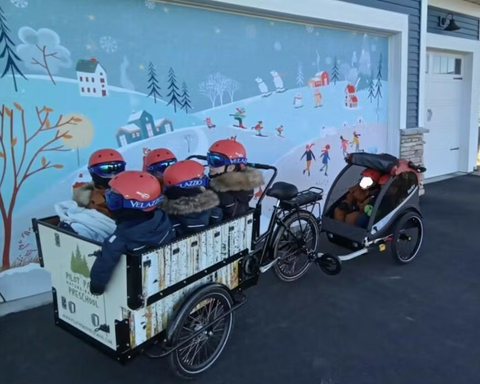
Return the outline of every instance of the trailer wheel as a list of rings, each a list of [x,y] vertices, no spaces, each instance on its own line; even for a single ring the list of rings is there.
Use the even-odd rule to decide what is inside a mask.
[[[169,356],[169,364],[173,372],[178,376],[185,379],[192,379],[211,367],[219,357],[229,339],[234,323],[234,312],[224,315],[233,308],[233,301],[229,292],[224,288],[218,285],[211,285],[193,295],[192,299],[187,301],[178,313],[175,327],[171,340],[171,345],[175,347],[196,333],[203,329],[199,334],[174,351]]]
[[[408,264],[417,256],[423,241],[424,232],[422,220],[419,214],[415,212],[407,212],[398,219],[393,228],[393,235],[391,245],[392,256],[396,262],[402,265]]]

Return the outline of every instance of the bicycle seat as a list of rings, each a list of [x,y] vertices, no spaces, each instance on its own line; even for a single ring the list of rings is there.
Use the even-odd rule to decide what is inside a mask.
[[[288,200],[293,198],[298,195],[298,190],[296,186],[292,184],[284,182],[275,182],[271,188],[267,190],[266,195],[281,200]]]

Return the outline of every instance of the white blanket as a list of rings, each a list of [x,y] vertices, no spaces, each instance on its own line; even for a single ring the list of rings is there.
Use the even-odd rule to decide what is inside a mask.
[[[110,218],[96,210],[79,207],[75,201],[69,200],[54,205],[55,210],[61,222],[64,222],[70,225],[77,234],[96,241],[103,242],[104,239],[112,235],[116,228],[115,222]]]

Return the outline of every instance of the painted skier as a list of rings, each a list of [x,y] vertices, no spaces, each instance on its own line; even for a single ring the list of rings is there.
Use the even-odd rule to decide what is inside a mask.
[[[299,93],[294,96],[294,100],[293,102],[294,108],[299,108],[303,107],[303,96]]]
[[[324,175],[327,176],[328,176],[328,167],[330,159],[329,153],[330,147],[330,146],[331,145],[327,144],[322,151],[320,157],[322,160],[322,167],[320,168],[320,172],[324,171]]]
[[[359,137],[362,136],[355,131],[354,130],[353,135],[354,137],[351,143],[351,146],[352,148],[354,144],[355,146],[355,151],[357,152],[361,152],[362,150],[360,148],[360,141]]]
[[[281,125],[275,130],[278,132],[278,136],[281,137],[285,137],[283,136],[283,132],[284,130],[283,125]]]
[[[274,84],[276,88],[276,92],[278,93],[282,93],[286,91],[286,87],[285,89],[284,84],[282,77],[276,70],[273,70],[269,73],[272,75]]]
[[[322,96],[319,89],[317,87],[315,90],[314,97],[315,107],[313,108],[317,108],[322,106]]]
[[[348,152],[347,150],[349,142],[349,141],[344,138],[342,137],[344,136],[340,136],[341,143],[341,147],[343,152],[343,155],[344,157],[348,156]]]
[[[205,121],[206,124],[209,129],[211,129],[216,127],[216,125],[214,125],[211,118],[209,117],[207,117]]]
[[[300,160],[302,160],[305,156],[306,160],[306,167],[303,171],[303,173],[304,175],[306,171],[307,172],[309,177],[310,177],[310,171],[311,163],[312,159],[316,161],[316,159],[312,149],[315,144],[313,143],[311,144],[307,144],[305,148],[307,148],[306,149]]]
[[[268,97],[273,93],[268,90],[268,87],[261,77],[257,77],[255,80],[257,83],[260,91],[262,95],[262,97]]]
[[[236,112],[235,114],[231,114],[229,115],[234,117],[234,119],[239,123],[236,125],[234,125],[234,127],[243,128],[241,129],[246,129],[246,128],[243,124],[243,118],[244,120],[246,116],[246,112],[244,108],[236,108]]]
[[[253,127],[252,126],[252,130],[254,129],[256,131],[256,135],[262,137],[267,137],[261,133],[264,127],[263,128],[263,123],[264,122],[260,121]]]

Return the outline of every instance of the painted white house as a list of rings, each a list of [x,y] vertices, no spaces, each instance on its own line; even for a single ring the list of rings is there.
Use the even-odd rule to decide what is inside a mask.
[[[94,97],[106,97],[108,94],[108,89],[107,74],[105,70],[95,58],[88,59],[90,60],[81,59],[77,62],[76,69],[78,85],[81,96]]]

